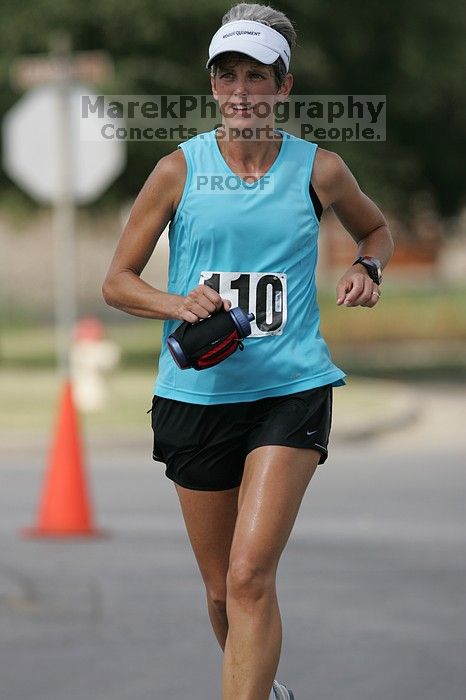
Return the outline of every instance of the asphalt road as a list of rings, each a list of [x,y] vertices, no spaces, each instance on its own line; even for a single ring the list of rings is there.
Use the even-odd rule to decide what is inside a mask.
[[[336,443],[328,463],[319,469],[308,490],[278,571],[278,590],[283,626],[283,649],[277,677],[294,689],[296,700],[464,700],[466,683],[465,652],[466,632],[464,492],[465,488],[466,438],[460,411],[464,397],[456,390],[453,405],[447,391],[433,400],[426,393],[424,414],[418,425],[358,443]],[[159,466],[148,459],[148,445],[95,446],[89,450],[90,478],[98,524],[109,531],[106,537],[89,541],[56,542],[21,539],[17,531],[32,523],[43,478],[42,456],[31,448],[11,451],[0,473],[0,700],[220,700],[221,651],[210,628],[201,579],[188,542],[174,489]]]

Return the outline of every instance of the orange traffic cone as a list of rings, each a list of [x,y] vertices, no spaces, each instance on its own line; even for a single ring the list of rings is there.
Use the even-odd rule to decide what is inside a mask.
[[[55,439],[53,443],[40,506],[37,525],[22,531],[23,535],[33,537],[54,537],[97,536],[104,533],[94,528],[87,490],[79,433],[77,414],[73,400],[72,388],[70,380],[65,380],[59,411]]]

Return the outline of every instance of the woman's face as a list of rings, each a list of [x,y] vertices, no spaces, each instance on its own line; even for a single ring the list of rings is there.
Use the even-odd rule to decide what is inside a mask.
[[[283,85],[277,88],[273,67],[258,62],[248,57],[239,55],[230,58],[222,62],[217,69],[215,75],[211,77],[212,94],[219,104],[224,123],[230,128],[255,128],[259,126],[273,125],[274,121],[273,108],[274,104],[287,96],[291,90],[292,82],[291,74],[286,75]]]

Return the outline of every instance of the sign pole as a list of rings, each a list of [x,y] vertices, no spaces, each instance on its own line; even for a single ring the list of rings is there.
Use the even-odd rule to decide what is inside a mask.
[[[76,217],[74,200],[73,173],[75,169],[73,164],[71,112],[70,108],[71,84],[71,48],[69,34],[54,37],[51,43],[51,53],[60,59],[61,70],[57,80],[58,112],[59,172],[59,188],[55,202],[53,218],[55,239],[55,307],[57,356],[59,373],[65,378],[70,376],[70,354],[76,317]]]

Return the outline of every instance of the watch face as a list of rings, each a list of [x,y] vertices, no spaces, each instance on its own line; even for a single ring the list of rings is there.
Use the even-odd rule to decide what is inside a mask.
[[[371,278],[376,284],[379,284],[379,280],[380,278],[378,270],[376,266],[371,264],[372,265],[368,265],[368,271]]]

